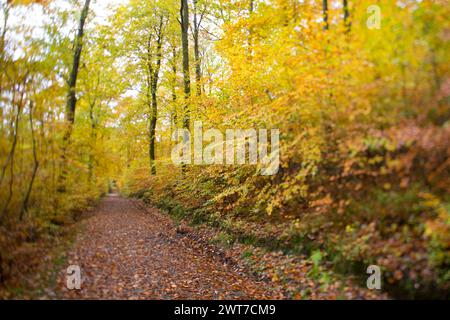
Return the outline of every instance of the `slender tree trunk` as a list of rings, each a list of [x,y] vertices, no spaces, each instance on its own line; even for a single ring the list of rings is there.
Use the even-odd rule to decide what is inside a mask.
[[[153,91],[152,94],[152,101],[151,105],[152,111],[151,109],[150,127],[149,132],[150,130],[150,141],[149,152],[151,172],[152,175],[156,175],[156,166],[155,162],[156,158],[155,151],[156,135],[157,113],[157,100],[156,95]]]
[[[1,187],[8,166],[12,161],[14,157],[17,143],[17,138],[20,121],[20,118],[22,110],[23,101],[25,93],[22,91],[19,101],[18,105],[18,109],[16,117],[12,117],[10,126],[12,134],[13,134],[13,138],[10,151],[4,164],[3,163],[2,171],[0,177],[0,187]],[[17,91],[13,85],[13,91],[12,102],[14,107]],[[18,89],[20,92],[20,84]],[[23,81],[26,83],[26,80]]]
[[[6,37],[7,29],[7,25],[9,17],[9,11],[10,9],[9,2],[5,4],[5,6],[3,12],[4,17],[3,26],[1,33],[0,44],[0,70],[2,70],[0,73],[0,97],[3,91],[3,83],[5,56]]]
[[[175,44],[172,48],[172,78],[173,76],[171,83],[172,97],[173,109],[173,113],[172,111],[173,116],[171,120],[173,120],[173,125],[175,129],[175,141],[178,141],[178,119],[176,103],[177,99],[176,86],[177,88],[177,56]]]
[[[89,10],[90,0],[86,0],[83,8],[81,14],[79,24],[78,32],[75,39],[75,48],[72,67],[70,75],[68,82],[68,93],[66,109],[67,119],[72,125],[74,122],[76,103],[76,85],[79,69],[83,44],[84,28],[88,13]]]
[[[158,108],[157,99],[157,93],[159,78],[159,74],[161,66],[162,54],[163,29],[164,21],[164,17],[161,15],[160,20],[157,39],[156,56],[156,64],[154,69],[152,72],[151,61],[149,61],[150,65],[149,65],[151,77],[151,105],[150,128],[149,127],[150,135],[150,141],[149,152],[151,172],[152,175],[156,175],[156,162],[155,164],[156,156],[155,152],[156,146],[156,129]]]
[[[328,16],[328,0],[323,0],[323,4],[322,7],[323,14],[324,30],[328,30],[329,29]]]
[[[28,212],[28,204],[37,172],[39,167],[39,162],[37,156],[37,147],[33,123],[33,102],[30,102],[29,119],[31,134],[32,139],[33,157],[34,164],[31,179],[28,186],[27,190],[26,195],[22,204],[20,215],[19,219],[22,220],[24,216],[24,214]]]
[[[151,46],[151,36],[149,36],[147,47],[148,52],[147,69],[147,89],[146,87],[147,92],[146,94],[147,98],[148,110],[149,114],[148,119],[148,134],[149,138],[148,149],[148,153],[150,168],[150,174],[153,174],[153,169],[155,157],[154,151],[154,144],[155,140],[153,139],[154,133],[152,126],[153,116],[154,100],[152,93],[153,81],[153,70]]]
[[[10,169],[10,177],[8,193],[8,197],[4,204],[2,211],[0,215],[0,224],[2,224],[4,218],[7,212],[8,207],[13,195],[14,173],[14,160],[16,147],[18,139],[20,119],[22,111],[22,106],[24,98],[25,92],[24,94],[24,90],[21,94],[20,100],[17,106],[17,113],[15,119],[14,132],[13,136],[13,140],[10,152],[7,160],[3,168],[2,173],[2,181],[4,176],[5,171],[9,163]]]
[[[84,6],[81,12],[78,31],[74,41],[74,47],[75,47],[72,66],[68,82],[68,88],[66,108],[66,119],[68,127],[67,127],[63,138],[61,160],[61,172],[58,181],[58,191],[62,193],[66,192],[66,187],[65,182],[67,174],[67,167],[66,163],[67,149],[69,145],[72,129],[75,119],[75,113],[77,100],[76,99],[76,86],[80,63],[83,45],[84,28],[89,10],[90,0],[85,0]]]
[[[93,144],[95,144],[97,135],[96,134],[96,123],[94,115],[95,100],[89,104],[89,116],[91,124],[90,141],[91,145],[89,154],[88,171],[88,177],[89,185],[92,187],[94,174],[93,175],[94,167],[94,148]]]
[[[190,97],[190,79],[189,56],[189,46],[188,35],[189,17],[189,13],[188,4],[187,0],[181,0],[181,6],[180,10],[181,20],[181,34],[182,46],[183,68],[184,90],[185,98],[186,102],[185,103],[184,109],[183,127],[189,130],[190,118],[190,113],[188,101]]]
[[[252,59],[253,53],[253,28],[254,27],[250,26],[248,32],[248,38],[247,42],[248,46],[248,50],[249,58]],[[254,0],[250,0],[249,5],[249,9],[248,7],[249,12],[249,16],[251,16],[253,14],[254,10]]]
[[[172,65],[172,76],[173,78],[171,82],[172,98],[172,102],[175,103],[177,99],[176,91],[177,75],[177,57],[176,50],[175,46],[173,46],[172,51],[172,56],[173,60]]]
[[[323,28],[324,30],[328,30],[329,26],[328,25],[328,0],[323,0],[322,5],[322,9],[323,21],[324,25]]]
[[[16,121],[17,119],[13,116],[12,116],[10,121],[9,122],[9,134],[13,137],[10,151],[2,167],[1,173],[0,176],[0,187],[2,186],[3,182],[9,163],[11,160],[11,156],[14,154],[16,145],[17,142],[14,142],[15,138],[15,131],[17,127]],[[12,106],[14,106],[14,102],[16,98],[16,87],[17,86],[13,85],[12,90]],[[13,107],[12,109],[12,113],[14,111]]]
[[[193,30],[194,48],[195,70],[196,74],[196,92],[197,96],[200,96],[202,92],[201,83],[201,77],[202,79],[201,70],[200,50],[199,47],[199,31],[201,23],[202,16],[200,16],[200,21],[198,18],[198,13],[197,9],[198,0],[194,0],[193,2],[194,6],[194,17],[193,15],[194,22],[193,20],[194,28]]]
[[[343,0],[343,4],[344,18],[344,24],[347,33],[350,32],[351,28],[350,14],[349,11],[348,0]]]
[[[9,11],[10,7],[8,2],[4,4],[3,11],[3,27],[1,32],[0,43],[0,71],[1,69],[0,76],[0,98],[2,97],[3,89],[3,79],[5,67],[5,56],[6,38],[7,26],[8,28]],[[6,110],[0,109],[0,133],[3,137],[3,128],[4,130],[3,123],[3,119],[4,111],[6,114]]]

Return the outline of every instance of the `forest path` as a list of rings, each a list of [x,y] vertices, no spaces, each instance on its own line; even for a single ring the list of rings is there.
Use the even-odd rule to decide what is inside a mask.
[[[73,246],[69,251],[66,265],[80,265],[82,279],[81,290],[67,290],[66,285],[66,272],[58,278],[58,297],[72,299],[262,299],[275,297],[265,283],[258,282],[243,274],[239,274],[219,259],[204,253],[192,246],[176,233],[176,227],[171,219],[154,208],[150,208],[144,211],[137,206],[135,200],[126,199],[116,195],[111,195],[103,199],[91,216],[84,220]]]

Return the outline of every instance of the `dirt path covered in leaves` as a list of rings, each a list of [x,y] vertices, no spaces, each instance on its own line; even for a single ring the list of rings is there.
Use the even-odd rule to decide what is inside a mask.
[[[59,291],[57,295],[61,298],[76,299],[253,299],[276,298],[280,295],[271,291],[267,284],[256,280],[224,263],[220,258],[204,253],[191,244],[190,240],[176,232],[176,227],[169,217],[164,215],[154,208],[143,210],[137,206],[135,201],[112,195],[102,200],[92,216],[84,220],[74,245],[68,254],[67,265],[78,265],[81,269],[82,282],[81,290],[67,290],[65,274],[61,274],[58,281]]]

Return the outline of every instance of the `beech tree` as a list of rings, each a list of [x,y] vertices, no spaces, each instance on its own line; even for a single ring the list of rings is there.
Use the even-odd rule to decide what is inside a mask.
[[[66,162],[67,150],[72,132],[72,127],[74,123],[77,99],[76,96],[76,87],[79,70],[84,38],[84,29],[87,17],[89,12],[90,0],[85,0],[83,8],[81,12],[77,33],[74,39],[74,48],[73,59],[67,84],[68,88],[66,110],[66,114],[67,128],[63,140],[61,160],[61,171],[59,179],[59,192],[66,192],[66,187],[65,182],[67,174],[67,167]]]
[[[187,0],[181,0],[180,13],[181,39],[182,47],[183,74],[184,92],[185,104],[184,108],[183,127],[189,130],[190,117],[190,113],[188,101],[189,101],[191,89],[190,86],[190,79],[189,56],[189,40],[188,36],[189,20],[189,9]]]

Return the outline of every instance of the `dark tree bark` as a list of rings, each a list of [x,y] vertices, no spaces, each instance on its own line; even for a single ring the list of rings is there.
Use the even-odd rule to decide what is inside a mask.
[[[3,10],[3,19],[4,19],[1,33],[0,42],[0,70],[2,70],[2,72],[0,72],[0,96],[3,91],[3,81],[4,73],[5,55],[6,37],[8,20],[9,18],[9,14],[10,8],[9,3],[7,3],[3,6],[5,6]]]
[[[198,0],[193,0],[194,8],[193,22],[194,28],[193,27],[194,50],[195,69],[196,79],[196,90],[197,96],[200,96],[202,92],[201,83],[202,74],[201,71],[201,63],[199,43],[199,32],[202,20],[204,15],[204,11],[199,14],[198,9]]]
[[[74,41],[74,50],[73,61],[71,70],[68,81],[68,88],[66,108],[66,119],[68,127],[67,127],[63,138],[61,158],[61,171],[58,180],[58,192],[63,193],[66,191],[65,181],[67,175],[66,156],[67,150],[72,132],[72,127],[75,120],[75,113],[77,100],[76,99],[76,86],[80,63],[83,45],[84,29],[89,10],[90,0],[85,0],[84,6],[81,12],[78,31]]]
[[[152,56],[151,43],[148,44],[148,71],[150,75],[150,86],[151,96],[149,130],[150,137],[149,152],[151,174],[154,175],[156,174],[156,162],[155,164],[156,156],[155,152],[156,138],[156,129],[158,108],[157,97],[157,91],[159,79],[159,73],[161,68],[162,52],[163,31],[164,23],[164,16],[161,16],[157,31],[156,48],[156,60],[155,65],[153,65]]]
[[[94,169],[94,146],[91,144],[94,144],[97,138],[96,130],[97,124],[94,114],[94,110],[96,103],[96,99],[93,100],[95,101],[90,102],[89,105],[89,114],[91,130],[90,133],[90,141],[91,145],[89,153],[88,172],[88,177],[89,185],[91,185],[92,187],[94,174],[93,175]]]
[[[2,167],[2,171],[0,177],[0,188],[1,186],[7,169],[9,164],[10,164],[14,157],[17,143],[17,138],[20,121],[20,118],[22,110],[22,105],[24,96],[24,92],[22,92],[20,98],[18,105],[18,109],[16,117],[11,119],[10,125],[10,129],[13,135],[13,138],[10,151],[6,160]],[[17,90],[14,84],[12,91],[12,102],[13,107],[16,99],[16,92],[20,90],[20,84]],[[24,79],[24,84],[26,81]]]
[[[178,118],[176,105],[177,97],[176,91],[177,83],[177,57],[176,48],[174,44],[172,47],[172,76],[173,78],[171,82],[172,97],[173,107],[173,115],[171,121],[171,125],[173,119],[173,124],[175,128],[176,137],[175,141],[178,141],[177,131],[178,127],[177,122],[178,124]]]
[[[89,186],[93,187],[94,180],[95,155],[94,157],[95,144],[97,139],[97,127],[98,121],[95,115],[95,109],[97,105],[98,96],[97,96],[99,89],[102,77],[101,72],[97,76],[95,87],[89,90],[88,99],[89,106],[90,132],[90,145],[88,165],[88,180]],[[94,93],[92,98],[91,93]]]
[[[328,16],[328,0],[323,0],[323,4],[322,7],[323,14],[324,30],[328,30],[329,29]]]
[[[182,47],[183,67],[184,93],[186,102],[184,108],[183,127],[189,130],[190,116],[190,112],[188,102],[190,95],[191,90],[190,87],[190,79],[189,56],[189,42],[188,38],[189,16],[189,12],[187,0],[181,0],[180,17],[181,15],[181,33]]]
[[[171,67],[172,67],[172,74],[173,78],[171,82],[172,98],[173,103],[175,103],[177,99],[176,90],[177,84],[176,86],[177,80],[177,57],[176,48],[174,45],[172,48],[172,59],[173,59]]]
[[[28,212],[28,204],[37,172],[39,167],[39,162],[37,156],[37,144],[36,142],[34,129],[33,122],[33,102],[30,102],[29,113],[29,119],[32,141],[33,154],[33,158],[34,164],[32,174],[27,190],[21,209],[19,219],[22,220],[24,216],[24,214]]]
[[[9,163],[10,169],[10,176],[8,193],[8,197],[3,206],[0,217],[0,224],[2,224],[7,212],[10,203],[12,198],[13,193],[14,177],[14,160],[16,147],[18,139],[20,119],[23,107],[23,102],[25,93],[25,89],[24,87],[21,94],[20,99],[17,105],[17,112],[14,122],[15,120],[13,135],[13,139],[11,148],[7,159],[2,169],[2,174],[0,184],[0,186],[3,181],[4,175]],[[26,83],[26,80],[23,82]],[[14,105],[14,99],[13,102]]]
[[[89,10],[90,0],[86,0],[83,8],[81,14],[79,23],[78,32],[75,38],[75,48],[72,67],[69,78],[68,83],[68,93],[66,109],[67,117],[68,121],[73,124],[74,122],[76,103],[76,84],[78,75],[81,56],[83,45],[84,28],[88,13]]]
[[[344,18],[344,25],[346,29],[346,32],[350,32],[351,28],[350,14],[349,11],[348,0],[343,0],[343,4]]]

